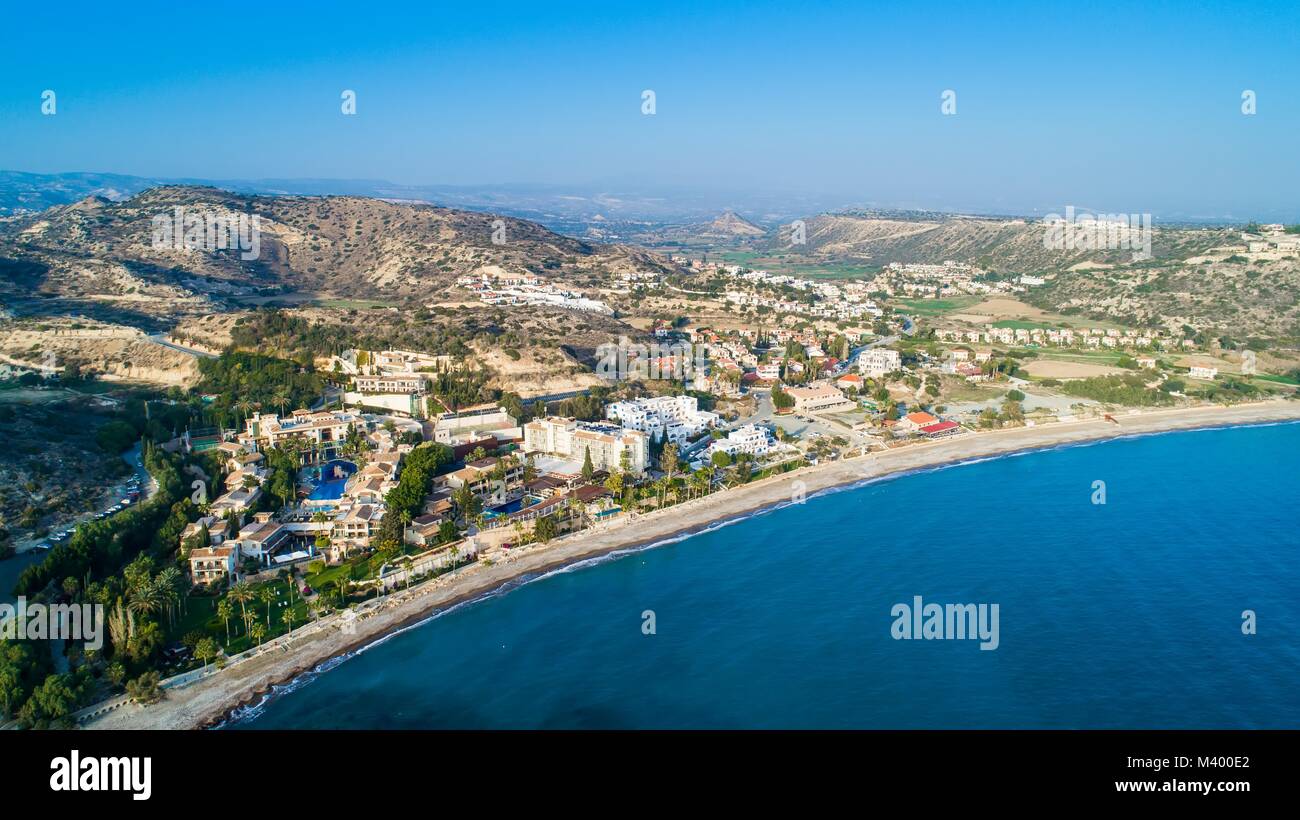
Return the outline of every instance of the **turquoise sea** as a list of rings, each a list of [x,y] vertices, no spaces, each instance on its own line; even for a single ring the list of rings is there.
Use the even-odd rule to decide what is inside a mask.
[[[287,685],[227,724],[235,728],[710,728],[715,727],[988,728],[1300,728],[1300,475],[1300,424],[1283,424],[1154,435],[1028,453],[927,471],[824,494],[662,545],[565,569],[451,610]],[[895,640],[891,609],[918,596],[937,604],[999,604],[997,649],[982,652],[975,640]],[[1245,610],[1255,613],[1256,635],[1242,634]],[[1105,504],[1093,504],[1096,480],[1105,482]],[[654,634],[643,634],[645,612],[654,612]]]

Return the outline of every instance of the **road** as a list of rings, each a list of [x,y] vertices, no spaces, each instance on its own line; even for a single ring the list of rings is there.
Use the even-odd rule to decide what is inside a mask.
[[[149,340],[164,347],[191,355],[196,357],[211,358],[217,358],[218,355],[196,349],[182,346],[166,341],[166,333],[157,333],[146,336]]]

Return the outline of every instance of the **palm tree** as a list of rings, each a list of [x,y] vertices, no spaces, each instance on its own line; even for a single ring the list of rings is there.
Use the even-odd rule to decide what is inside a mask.
[[[216,610],[218,616],[222,618],[225,624],[227,635],[226,645],[229,646],[231,639],[229,622],[234,613],[234,608],[229,598],[223,598],[217,603]]]
[[[258,589],[258,598],[267,606],[267,629],[269,630],[271,626],[271,618],[273,605],[279,596],[269,584]]]
[[[280,416],[284,415],[285,408],[292,403],[292,399],[290,398],[285,390],[277,391],[270,404],[280,409]]]
[[[220,650],[215,641],[206,637],[198,641],[194,649],[194,653],[197,658],[203,661],[204,669],[206,669],[209,661],[219,656]]]
[[[138,587],[130,593],[129,609],[134,613],[150,614],[161,609],[163,605],[163,600],[161,592],[157,585],[150,583]]]
[[[292,635],[293,624],[295,616],[294,611],[291,606],[283,612],[282,619],[288,627],[288,633]]]
[[[246,630],[248,625],[247,608],[246,603],[253,600],[254,592],[250,584],[246,581],[240,581],[233,586],[228,593],[229,598],[239,602],[241,609],[241,614],[245,622]]]
[[[250,635],[257,643],[260,646],[267,630],[259,623],[254,623],[250,629]]]
[[[186,600],[185,592],[186,580],[184,574],[177,568],[173,566],[166,568],[160,572],[156,579],[156,583],[160,588],[164,599],[168,606],[169,614],[169,623],[175,624],[176,615],[179,614],[180,607]]]
[[[252,410],[254,406],[252,402],[246,399],[242,399],[234,403],[233,407],[241,419],[240,424],[241,429],[244,425],[243,421],[246,421],[248,413]]]

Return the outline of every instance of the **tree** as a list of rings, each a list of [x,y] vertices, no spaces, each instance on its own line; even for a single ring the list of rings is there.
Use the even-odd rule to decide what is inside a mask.
[[[222,618],[226,628],[227,636],[226,646],[228,646],[231,639],[229,622],[234,613],[234,608],[229,598],[222,598],[217,604],[216,609],[217,615]]]
[[[220,653],[220,649],[214,640],[209,637],[205,637],[198,642],[194,649],[195,657],[202,661],[206,670],[208,662],[218,657]]]
[[[590,482],[591,479],[594,473],[594,468],[591,457],[590,449],[588,446],[585,450],[584,462],[582,468],[582,475],[584,480]]]
[[[792,408],[795,403],[794,398],[779,387],[774,387],[771,392],[771,397],[774,407],[778,409],[785,409]]]
[[[557,523],[552,515],[546,515],[536,521],[534,534],[541,543],[546,543],[553,539],[558,533]]]
[[[267,630],[269,631],[271,627],[271,618],[274,604],[278,597],[274,589],[268,584],[258,589],[258,598],[266,605],[267,611]]]
[[[228,593],[229,598],[236,601],[240,604],[241,612],[241,616],[245,623],[246,632],[249,624],[249,619],[247,611],[247,603],[253,600],[255,594],[251,585],[246,581],[240,581],[233,586]]]
[[[153,669],[144,673],[137,678],[127,683],[126,688],[127,695],[137,702],[146,705],[155,703],[161,700],[163,696],[163,692],[160,687],[160,674]]]
[[[678,448],[676,444],[668,443],[663,450],[660,459],[660,466],[670,482],[677,473],[678,465]]]
[[[266,633],[266,628],[259,623],[252,624],[249,635],[260,646]]]

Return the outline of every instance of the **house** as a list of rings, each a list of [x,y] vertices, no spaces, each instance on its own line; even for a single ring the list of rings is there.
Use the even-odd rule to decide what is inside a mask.
[[[1156,358],[1151,356],[1139,356],[1136,360],[1139,366],[1143,368],[1153,368],[1156,366],[1157,362]]]
[[[898,432],[903,433],[910,433],[919,431],[923,427],[935,424],[941,421],[938,417],[926,412],[920,411],[917,411],[906,414],[903,418],[899,419],[894,429]]]
[[[404,536],[406,543],[423,547],[431,546],[436,544],[443,524],[447,519],[441,516],[429,514],[423,514],[414,518],[406,529]]]
[[[261,487],[255,486],[250,488],[237,488],[220,496],[212,502],[209,508],[210,514],[224,518],[227,512],[233,512],[239,515],[255,507],[262,495]]]
[[[237,549],[231,545],[192,550],[189,560],[192,580],[197,585],[209,585],[237,577]]]
[[[862,390],[865,384],[865,380],[861,375],[850,373],[838,378],[835,382],[835,386],[843,390],[846,390],[851,388],[860,391]]]
[[[781,365],[778,363],[765,363],[757,366],[756,371],[758,379],[766,381],[779,381],[781,376]]]
[[[1192,365],[1189,370],[1189,376],[1194,379],[1211,380],[1216,378],[1218,371],[1215,367]]]

